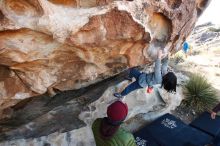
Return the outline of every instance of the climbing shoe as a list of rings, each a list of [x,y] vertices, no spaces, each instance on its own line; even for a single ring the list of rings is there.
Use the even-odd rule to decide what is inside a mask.
[[[114,93],[113,95],[117,98],[121,99],[122,98],[124,97],[119,93]]]
[[[125,79],[131,82],[132,80],[132,78],[127,76],[126,78],[125,76]]]

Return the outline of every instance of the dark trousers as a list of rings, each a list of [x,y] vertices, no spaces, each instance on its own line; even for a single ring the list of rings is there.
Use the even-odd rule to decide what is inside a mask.
[[[139,85],[138,80],[138,79],[141,74],[139,70],[138,72],[138,70],[133,68],[133,69],[130,70],[129,76],[130,78],[134,77],[136,80],[136,81],[128,85],[121,93],[122,96],[124,96],[137,89],[143,88]]]

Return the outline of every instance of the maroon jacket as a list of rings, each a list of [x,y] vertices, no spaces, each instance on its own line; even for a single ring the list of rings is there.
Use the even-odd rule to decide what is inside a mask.
[[[220,102],[218,105],[214,107],[212,111],[216,113],[219,111],[220,111]]]

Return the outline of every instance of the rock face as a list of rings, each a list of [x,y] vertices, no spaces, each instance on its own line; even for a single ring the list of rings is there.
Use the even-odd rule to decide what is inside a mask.
[[[64,132],[76,128],[82,127],[86,123],[77,119],[81,109],[87,104],[93,102],[100,97],[106,88],[99,86],[102,90],[98,89],[97,96],[88,96],[88,98],[80,98],[79,95],[83,95],[87,86],[120,73],[130,67],[149,64],[153,62],[159,49],[169,52],[175,53],[185,39],[190,33],[194,26],[197,19],[209,2],[209,0],[138,0],[131,1],[96,0],[0,0],[0,134],[0,140],[4,140],[16,138],[27,138],[37,136],[47,135],[56,131]],[[49,111],[53,111],[54,108],[60,112],[54,120],[58,122],[64,117],[62,115],[69,111],[58,107],[71,100],[74,104],[68,107],[75,114],[68,120],[76,124],[63,129],[59,127],[53,126],[57,122],[51,124],[51,130],[47,131],[41,131],[47,124],[51,117]],[[45,96],[36,96],[48,92],[53,95],[58,91],[72,90],[73,89],[81,89],[73,94],[67,94],[64,99],[58,95],[52,98]],[[40,120],[45,122],[41,125],[33,125],[29,122],[36,119],[35,123],[40,124]],[[33,109],[37,111],[31,114],[27,112]],[[32,134],[27,129],[31,130],[33,126],[35,130]],[[56,102],[49,107],[51,100]],[[22,128],[16,131],[18,127]]]
[[[1,128],[0,141],[5,140],[9,140],[0,143],[0,146],[7,146],[11,145],[22,146],[43,146],[47,145],[56,146],[95,146],[91,125],[95,119],[106,116],[107,106],[116,100],[112,95],[114,91],[122,90],[128,83],[128,81],[120,82],[122,76],[116,76],[118,77],[109,80],[109,79],[88,89],[88,91],[84,93],[74,92],[76,93],[66,92],[64,95],[60,94],[56,95],[52,100],[41,96],[30,101],[26,104],[14,107],[16,110],[11,118],[5,121],[1,120],[0,122],[5,128],[0,127]],[[183,97],[181,93],[181,86],[179,86],[178,86],[176,94],[169,93],[161,89],[158,85],[152,94],[148,94],[145,89],[136,90],[124,98],[123,101],[127,103],[129,111],[126,121],[122,126],[129,131],[134,131],[147,122],[151,121],[168,112],[175,109],[180,103]],[[183,82],[181,81],[186,81],[181,73],[177,73],[178,78],[183,79],[178,82],[179,85]],[[79,97],[77,99],[73,96]]]
[[[198,49],[206,48],[204,49],[213,48],[217,48],[220,44],[220,26],[212,24],[213,23],[207,23],[202,25],[196,26],[192,32],[192,34],[189,39],[189,42],[192,46],[193,44],[193,50],[195,47],[196,51]]]
[[[189,0],[185,1],[179,0],[163,0],[159,1],[149,0],[122,1],[106,0],[37,0],[0,0],[0,102],[0,112],[4,113],[3,109],[16,104],[20,100],[33,96],[45,93],[47,91],[52,94],[55,94],[54,90],[60,90],[61,91],[81,88],[114,75],[129,67],[151,63],[154,59],[158,49],[163,49],[166,51],[175,52],[189,34],[194,26],[197,19],[208,3],[208,0]]]

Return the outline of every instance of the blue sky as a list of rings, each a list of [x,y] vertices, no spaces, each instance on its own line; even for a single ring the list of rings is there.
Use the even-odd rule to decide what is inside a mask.
[[[197,25],[202,24],[207,22],[211,22],[215,24],[219,24],[220,26],[220,0],[212,0],[210,4],[206,10],[204,12],[199,19],[197,23]]]

